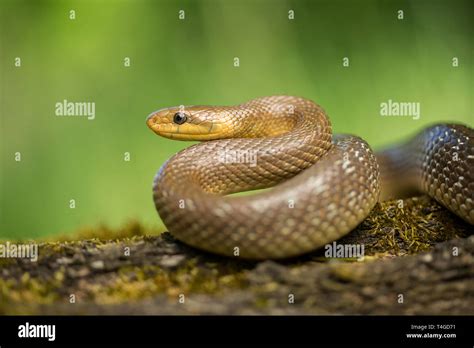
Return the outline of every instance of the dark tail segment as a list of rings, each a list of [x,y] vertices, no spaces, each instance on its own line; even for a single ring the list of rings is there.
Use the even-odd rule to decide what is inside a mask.
[[[438,124],[424,130],[412,139],[403,145],[382,151],[376,154],[381,173],[381,183],[382,187],[381,198],[383,200],[410,195],[417,191],[426,193],[447,208],[468,222],[474,225],[474,130],[464,125],[448,124]]]

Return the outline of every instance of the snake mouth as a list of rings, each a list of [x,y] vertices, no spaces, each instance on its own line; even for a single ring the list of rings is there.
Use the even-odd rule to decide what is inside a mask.
[[[172,132],[158,131],[160,132],[155,131],[155,133],[163,137],[170,139],[176,140],[195,141],[202,141],[211,140],[222,139],[222,135],[219,133],[212,133],[198,134],[200,133],[192,134],[184,133]]]
[[[170,132],[163,132],[159,133],[159,135],[165,138],[176,140],[198,141],[213,140],[222,138],[217,134],[214,135],[210,134],[185,134]]]
[[[155,133],[160,136],[171,139],[176,140],[199,141],[214,140],[223,138],[223,124],[214,122],[198,123],[200,124],[187,123],[180,125],[169,123],[157,123],[149,119],[147,122],[148,127]]]

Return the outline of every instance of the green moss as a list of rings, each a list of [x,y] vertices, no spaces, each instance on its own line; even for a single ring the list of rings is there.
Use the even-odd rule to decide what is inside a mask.
[[[78,232],[74,237],[83,236],[89,239],[76,240],[72,239],[40,243],[38,263],[19,262],[15,259],[0,259],[0,270],[3,277],[0,281],[0,313],[12,314],[35,313],[34,306],[62,303],[66,303],[70,294],[75,294],[78,303],[111,304],[128,303],[158,296],[175,304],[179,295],[202,294],[225,297],[229,293],[244,289],[254,295],[256,307],[261,309],[274,305],[274,301],[286,302],[285,296],[269,302],[266,295],[278,292],[281,285],[270,276],[265,284],[257,286],[251,284],[249,273],[258,263],[213,256],[185,246],[166,235],[162,237],[153,237],[151,231],[134,223],[115,231],[105,228]],[[346,284],[363,282],[367,274],[361,273],[365,263],[378,258],[414,254],[431,249],[434,244],[450,239],[467,237],[470,233],[471,227],[427,197],[419,197],[398,201],[385,202],[377,205],[368,217],[352,232],[337,243],[359,243],[365,246],[364,262],[357,262],[353,259],[338,259],[338,263],[320,264],[328,261],[320,251],[298,258],[279,262],[279,267],[286,267],[289,277],[295,269],[310,265],[329,268],[331,277],[319,280],[327,289],[342,289]],[[133,254],[129,257],[124,257],[116,251],[130,245]],[[161,261],[167,258],[177,258],[176,265]],[[94,267],[93,263],[101,260],[105,267]]]
[[[55,240],[60,240],[64,241],[69,240],[77,240],[94,239],[96,238],[102,240],[117,240],[139,236],[154,235],[158,235],[164,231],[163,229],[158,230],[158,229],[147,228],[137,221],[130,221],[119,228],[113,229],[105,225],[101,225],[96,227],[85,227],[80,229],[71,235],[65,235],[55,238]]]
[[[0,258],[0,270],[3,266],[4,267],[11,265],[15,262],[15,260],[11,258]]]
[[[371,213],[357,229],[352,232],[349,239],[353,241],[358,239],[365,244],[366,255],[378,255],[378,256],[414,254],[430,250],[437,243],[456,238],[463,238],[469,236],[469,225],[441,206],[436,201],[424,196],[401,200],[389,201],[377,204]]]
[[[165,271],[162,267],[152,265],[123,267],[117,271],[115,275],[109,279],[104,280],[92,283],[86,283],[81,290],[85,293],[85,299],[93,301],[97,303],[106,304],[121,303],[125,301],[135,301],[162,294],[167,296],[171,299],[175,299],[181,294],[197,293],[206,294],[216,294],[225,288],[226,290],[243,287],[244,277],[243,271],[231,274],[222,274],[216,269],[200,268],[196,266],[196,260],[192,259],[183,266],[172,272]]]
[[[7,314],[23,314],[24,306],[26,304],[35,306],[45,304],[51,304],[57,302],[60,298],[57,290],[62,286],[62,279],[60,278],[44,279],[32,278],[28,272],[26,272],[18,279],[0,279],[0,313]]]
[[[254,304],[257,308],[262,309],[264,309],[268,307],[269,306],[269,302],[268,298],[263,297],[259,296],[260,297],[257,297]]]

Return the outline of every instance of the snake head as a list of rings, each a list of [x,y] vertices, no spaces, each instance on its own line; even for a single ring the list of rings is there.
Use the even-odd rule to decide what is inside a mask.
[[[148,127],[154,132],[159,135],[167,138],[176,140],[201,141],[227,138],[232,136],[234,132],[231,124],[225,123],[229,118],[224,109],[216,109],[216,107],[196,106],[191,106],[185,107],[181,106],[161,109],[150,114],[147,118],[146,122]]]

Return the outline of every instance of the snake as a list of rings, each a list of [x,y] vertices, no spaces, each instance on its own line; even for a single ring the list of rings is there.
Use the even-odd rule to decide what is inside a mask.
[[[427,194],[469,224],[474,224],[474,130],[466,125],[445,123],[428,126],[408,140],[375,153],[366,141],[357,136],[348,134],[333,134],[330,119],[322,107],[308,98],[281,95],[257,98],[236,106],[180,106],[164,108],[150,114],[145,123],[155,134],[169,139],[200,142],[180,151],[166,161],[158,171],[153,182],[153,199],[157,212],[170,233],[181,242],[201,250],[225,256],[257,260],[290,258],[313,251],[348,234],[364,220],[379,201],[396,198],[416,191]],[[233,194],[253,190],[250,194]]]

